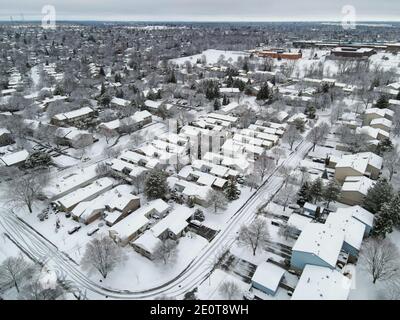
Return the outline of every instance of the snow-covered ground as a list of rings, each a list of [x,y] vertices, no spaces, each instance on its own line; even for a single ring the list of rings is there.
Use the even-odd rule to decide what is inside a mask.
[[[224,56],[225,60],[227,60],[232,62],[236,62],[238,58],[239,57],[243,57],[247,55],[249,55],[248,54],[242,51],[228,51],[212,49],[208,49],[199,54],[194,55],[190,56],[177,58],[169,60],[172,62],[180,65],[188,61],[192,63],[196,63],[199,58],[201,61],[203,54],[206,58],[206,60],[207,64],[213,64],[217,63],[220,57]]]

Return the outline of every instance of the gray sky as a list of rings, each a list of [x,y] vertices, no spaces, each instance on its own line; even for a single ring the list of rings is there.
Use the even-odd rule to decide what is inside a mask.
[[[43,6],[47,4],[54,6],[56,10],[57,20],[152,20],[203,21],[265,21],[328,20],[341,21],[343,16],[341,8],[345,5],[353,5],[356,10],[356,20],[387,20],[396,21],[400,20],[400,0],[318,0],[203,0],[63,0],[0,0],[0,20],[9,20],[12,15],[14,20],[21,19],[21,14],[27,19],[41,20],[41,11]]]

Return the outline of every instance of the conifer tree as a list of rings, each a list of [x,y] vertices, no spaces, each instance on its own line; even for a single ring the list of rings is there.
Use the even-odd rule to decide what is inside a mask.
[[[229,179],[226,187],[224,191],[225,195],[225,197],[229,200],[234,200],[238,199],[239,195],[238,194],[238,189],[236,181],[233,179]]]
[[[335,180],[331,180],[325,188],[324,187],[323,193],[323,197],[326,202],[327,200],[327,207],[329,208],[330,203],[333,201],[337,201],[340,195],[341,187],[339,183]]]
[[[165,173],[159,170],[153,170],[149,175],[146,180],[145,183],[145,193],[148,199],[157,199],[162,198],[167,194],[168,190],[167,182]]]
[[[383,204],[390,201],[393,195],[393,188],[385,178],[384,178],[377,181],[374,186],[369,189],[365,198],[363,202],[363,207],[372,213],[377,213],[380,211]]]

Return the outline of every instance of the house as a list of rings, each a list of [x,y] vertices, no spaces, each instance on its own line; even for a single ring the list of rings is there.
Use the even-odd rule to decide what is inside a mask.
[[[342,183],[348,176],[366,176],[371,178],[375,180],[379,178],[380,172],[382,168],[383,162],[383,158],[371,152],[363,152],[352,155],[343,155],[340,159],[336,164],[335,169],[335,179]]]
[[[348,253],[350,258],[355,262],[358,256],[361,246],[365,232],[365,225],[359,221],[352,217],[352,213],[350,212],[345,213],[338,211],[334,212],[331,212],[324,223],[330,227],[338,229],[344,232],[344,239],[342,249],[344,252]]]
[[[90,145],[94,143],[94,138],[92,134],[85,130],[81,130],[74,127],[58,127],[55,132],[56,140],[59,145],[65,145],[70,146],[74,148],[83,148]]]
[[[257,289],[269,295],[274,296],[278,289],[279,285],[283,278],[286,270],[270,262],[262,262],[257,268],[251,280],[251,284],[253,288]]]
[[[344,240],[344,232],[334,228],[329,227],[328,225],[317,223],[309,223],[300,234],[292,250],[291,263],[292,268],[299,271],[303,270],[306,265],[315,265],[335,269],[336,265]]]
[[[138,111],[131,116],[120,119],[116,119],[111,121],[102,123],[98,125],[98,129],[110,135],[115,135],[122,132],[124,126],[128,126],[131,131],[137,130],[143,127],[143,126],[152,122],[152,115],[146,110],[142,111]]]
[[[292,300],[347,300],[351,289],[351,280],[335,269],[314,265],[306,265],[293,293]]]
[[[29,157],[29,153],[26,149],[15,152],[6,154],[0,157],[0,166],[9,166],[7,167],[14,166],[19,166],[25,163],[26,159]]]
[[[54,125],[61,126],[72,125],[70,126],[76,125],[80,122],[84,122],[93,118],[97,113],[98,112],[89,107],[84,107],[79,109],[64,113],[61,113],[56,115],[52,117],[50,122]]]
[[[392,125],[392,121],[385,118],[376,118],[371,121],[370,124],[371,127],[383,130],[387,132],[390,132]]]
[[[126,107],[130,105],[130,101],[125,99],[114,97],[113,97],[110,102],[110,105],[113,107]]]
[[[189,181],[183,180],[173,177],[169,177],[167,180],[171,188],[179,194],[183,196],[184,200],[192,199],[196,203],[204,207],[209,207],[208,197],[208,193],[213,189],[208,186],[203,186]]]
[[[162,244],[162,240],[155,236],[152,230],[146,230],[142,235],[135,240],[131,242],[131,245],[137,252],[151,260],[153,260],[154,256],[154,254],[159,246]]]
[[[390,136],[388,132],[378,128],[374,128],[370,126],[364,126],[360,127],[357,127],[356,129],[356,133],[365,135],[368,140],[379,140],[381,141],[389,138]]]
[[[309,202],[306,202],[303,207],[303,214],[314,218],[320,214],[321,210],[322,209],[318,206]]]
[[[338,215],[341,214],[339,215],[349,216],[351,213],[351,217],[362,223],[365,227],[364,234],[364,236],[369,236],[373,228],[374,222],[374,215],[370,212],[363,208],[358,205],[357,205],[345,208],[338,208],[336,211]]]
[[[150,222],[148,218],[144,215],[138,212],[134,212],[136,213],[131,214],[113,226],[109,230],[109,236],[118,244],[122,246],[127,245],[131,241],[135,239],[146,229]]]
[[[109,230],[109,234],[112,239],[122,246],[124,246],[129,243],[137,239],[142,232],[146,230],[146,229],[150,223],[149,219],[153,218],[157,218],[159,219],[165,216],[170,209],[169,205],[160,199],[157,199],[149,202],[132,213],[117,223],[112,226]]]
[[[54,202],[63,210],[66,211],[70,211],[81,202],[91,200],[95,198],[106,191],[111,189],[114,183],[112,179],[108,178],[101,178],[96,180],[90,184],[84,187],[67,194]]]
[[[351,205],[358,205],[362,203],[369,189],[373,186],[375,182],[367,177],[361,176],[348,176],[344,181],[342,187],[339,201],[346,204]]]
[[[14,139],[13,141],[10,131],[4,128],[0,128],[0,147],[12,144],[14,143]]]
[[[369,125],[370,124],[372,120],[382,118],[384,118],[388,120],[393,120],[394,112],[395,111],[385,108],[386,109],[374,108],[369,108],[365,110],[364,117],[364,121],[366,125]]]
[[[187,228],[189,224],[188,221],[193,215],[193,211],[189,208],[185,206],[179,206],[173,210],[158,222],[154,225],[150,229],[156,237],[162,240],[169,238],[175,240],[182,236],[184,232]]]

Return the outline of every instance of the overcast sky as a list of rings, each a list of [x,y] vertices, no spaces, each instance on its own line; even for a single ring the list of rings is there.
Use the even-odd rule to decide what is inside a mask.
[[[41,11],[43,6],[47,4],[53,5],[56,10],[57,20],[121,20],[192,21],[291,21],[327,20],[342,21],[342,7],[347,4],[355,6],[357,20],[387,20],[396,21],[400,20],[400,0],[284,0],[172,0],[52,0],[0,0],[0,20],[10,20],[11,15],[15,21],[21,19],[22,15],[26,20],[30,19],[41,20]]]

